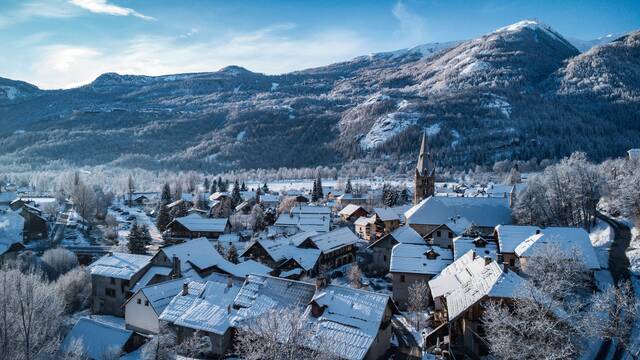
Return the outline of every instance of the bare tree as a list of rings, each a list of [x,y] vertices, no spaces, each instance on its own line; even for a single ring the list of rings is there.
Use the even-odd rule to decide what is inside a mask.
[[[74,187],[71,197],[76,210],[82,218],[83,228],[87,229],[86,228],[86,223],[88,219],[88,216],[92,216],[95,215],[96,203],[96,197],[94,191],[84,184],[85,183],[80,182],[77,186]]]
[[[179,354],[188,358],[202,358],[207,356],[207,354],[211,352],[212,346],[211,339],[202,332],[200,331],[196,331],[190,336],[183,339],[182,340],[177,347],[177,351]]]
[[[91,277],[88,271],[84,268],[80,267],[76,267],[58,278],[55,283],[55,289],[62,299],[64,303],[66,311],[70,313],[83,309],[88,308],[90,304],[91,294]]]
[[[135,186],[133,178],[131,174],[129,174],[127,182],[128,203],[129,206],[132,206],[132,200],[133,194],[135,191]]]
[[[164,322],[160,324],[159,333],[153,337],[151,341],[144,345],[141,356],[143,360],[174,360],[176,357],[176,345],[177,339],[174,331]]]
[[[348,275],[347,274],[350,283],[352,287],[359,288],[361,287],[361,281],[362,273],[357,263],[354,263],[349,270]]]
[[[417,281],[412,284],[408,289],[408,310],[415,313],[414,318],[414,325],[417,330],[421,330],[420,325],[420,320],[423,312],[427,310],[429,303],[429,287],[427,281]]]
[[[278,214],[288,213],[292,208],[296,206],[297,202],[295,197],[285,197],[280,203],[278,207]]]
[[[50,249],[44,252],[42,256],[42,260],[53,269],[56,273],[56,277],[61,275],[65,273],[78,266],[78,260],[76,255],[72,252],[66,249],[62,248],[57,248],[53,249]]]

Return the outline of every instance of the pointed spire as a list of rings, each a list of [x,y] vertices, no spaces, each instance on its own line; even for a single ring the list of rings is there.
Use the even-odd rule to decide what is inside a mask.
[[[428,147],[427,138],[426,132],[423,132],[422,140],[416,169],[421,175],[430,174],[435,170],[435,168],[431,154]]]

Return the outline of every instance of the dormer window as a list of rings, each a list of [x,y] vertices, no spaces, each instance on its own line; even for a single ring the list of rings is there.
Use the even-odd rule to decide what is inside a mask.
[[[428,258],[426,259],[433,260],[437,258],[440,255],[432,249],[431,249],[425,253],[425,256]]]

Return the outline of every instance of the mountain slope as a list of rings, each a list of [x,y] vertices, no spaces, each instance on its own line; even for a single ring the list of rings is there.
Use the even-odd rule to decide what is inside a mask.
[[[505,158],[538,159],[558,157],[580,149],[599,159],[620,153],[635,144],[640,133],[638,111],[637,32],[582,54],[552,28],[528,19],[470,41],[436,44],[358,57],[350,61],[276,76],[260,74],[235,66],[208,73],[147,76],[104,74],[88,85],[68,90],[43,91],[24,83],[0,79],[0,148],[0,166],[40,166],[61,159],[69,165],[109,165],[130,167],[221,170],[239,168],[328,165],[361,158],[384,158],[413,159],[422,128],[426,130],[440,166],[468,167],[472,164],[489,164]],[[5,85],[18,90],[3,91]]]

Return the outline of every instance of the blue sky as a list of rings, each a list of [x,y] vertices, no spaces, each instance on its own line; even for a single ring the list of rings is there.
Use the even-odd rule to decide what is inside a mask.
[[[305,1],[127,0],[1,0],[0,5],[0,42],[4,48],[0,60],[0,76],[27,81],[43,88],[65,88],[87,83],[102,73],[112,71],[123,73],[155,75],[184,72],[213,71],[230,64],[240,65],[254,71],[269,73],[280,73],[347,60],[359,55],[408,47],[423,43],[467,39],[479,36],[520,20],[535,18],[551,26],[568,38],[591,39],[611,33],[623,33],[640,28],[640,0],[607,1],[585,0],[468,1],[456,0]]]

